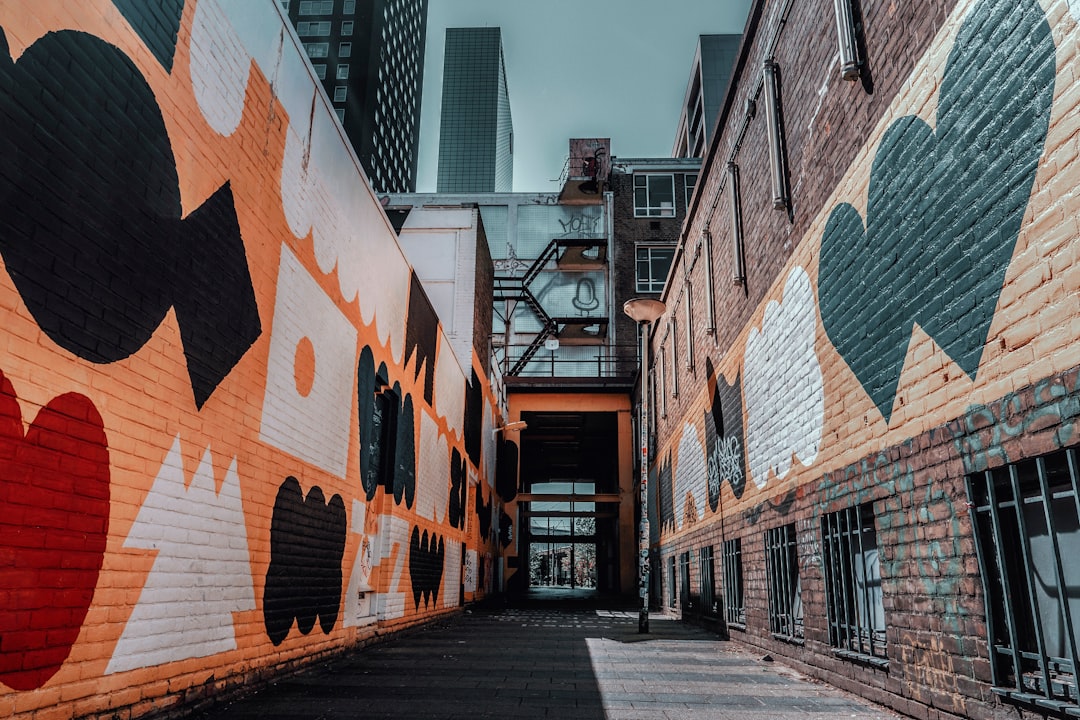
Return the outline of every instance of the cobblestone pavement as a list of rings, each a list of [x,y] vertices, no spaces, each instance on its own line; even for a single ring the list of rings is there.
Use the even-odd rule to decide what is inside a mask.
[[[638,634],[636,612],[583,609],[535,609],[477,610],[342,657],[275,684],[248,697],[191,717],[202,720],[397,719],[558,718],[564,720],[694,720],[705,719],[762,720],[832,720],[836,718],[895,720],[900,716],[805,677],[781,664],[760,659],[700,628],[653,616],[649,635]]]

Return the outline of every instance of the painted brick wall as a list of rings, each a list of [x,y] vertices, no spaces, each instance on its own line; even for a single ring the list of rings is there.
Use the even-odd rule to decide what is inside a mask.
[[[408,264],[276,2],[221,0],[152,3],[40,1],[0,7],[0,514],[0,717],[134,717],[229,693],[396,630],[444,615],[490,590],[495,539],[477,509],[492,513],[493,451],[488,447],[497,409],[481,356],[462,372],[423,289]]]
[[[1014,717],[1032,712],[1031,705],[1007,706],[992,691],[986,604],[964,477],[1080,444],[1080,341],[1075,142],[1077,17],[1067,2],[968,0],[911,4],[864,0],[853,3],[863,45],[863,78],[851,83],[840,79],[832,2],[755,2],[733,88],[686,224],[682,258],[664,297],[669,309],[654,333],[653,352],[664,355],[665,414],[657,418],[659,443],[652,490],[664,527],[658,546],[667,597],[667,558],[711,544],[717,559],[716,597],[725,598],[720,549],[724,540],[742,539],[746,629],[729,629],[730,636],[787,659],[814,675],[917,717]],[[823,519],[868,503],[874,516],[885,620],[885,668],[835,653],[829,633]],[[771,634],[764,533],[793,523],[805,637],[790,643]],[[774,210],[761,64],[774,41],[790,205]],[[738,163],[747,281],[734,285],[728,159]],[[711,263],[719,328],[706,333],[705,266]],[[692,293],[693,369],[687,368],[686,294]],[[756,114],[744,122],[747,99],[756,99]]]

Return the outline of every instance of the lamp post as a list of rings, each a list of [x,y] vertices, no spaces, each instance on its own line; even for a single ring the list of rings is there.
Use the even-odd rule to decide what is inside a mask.
[[[649,325],[661,316],[666,310],[666,305],[661,301],[649,298],[634,298],[625,302],[623,306],[624,313],[638,324],[641,332],[641,350],[640,373],[641,380],[640,421],[641,452],[640,465],[640,488],[639,495],[641,519],[639,529],[639,594],[641,598],[641,606],[639,612],[639,633],[649,633],[649,577],[650,573],[649,552],[650,531],[647,509],[648,453],[648,393],[647,389]]]

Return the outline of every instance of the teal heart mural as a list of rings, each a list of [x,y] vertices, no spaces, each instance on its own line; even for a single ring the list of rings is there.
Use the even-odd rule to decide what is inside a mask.
[[[963,22],[946,64],[938,99],[936,129],[914,115],[895,120],[883,136],[871,167],[865,228],[859,212],[846,202],[833,208],[822,237],[818,291],[823,324],[827,335],[884,417],[890,419],[904,359],[915,322],[974,380],[1030,194],[1048,129],[1055,81],[1055,46],[1043,11],[1037,0],[979,1]]]

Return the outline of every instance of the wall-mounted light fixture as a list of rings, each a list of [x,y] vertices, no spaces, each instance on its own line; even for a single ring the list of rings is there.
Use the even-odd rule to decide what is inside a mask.
[[[767,59],[763,65],[764,98],[771,165],[772,187],[772,204],[775,209],[788,209],[789,201],[784,163],[783,140],[780,118],[778,75],[778,67],[772,59]]]
[[[493,429],[493,438],[497,437],[498,433],[503,432],[508,432],[519,431],[527,429],[527,422],[522,420],[511,422]]]
[[[859,78],[861,73],[851,0],[834,0],[834,4],[837,26],[841,77],[845,80],[853,81]]]
[[[730,189],[732,233],[732,249],[733,253],[732,276],[733,284],[740,285],[744,284],[746,280],[742,225],[739,179],[739,168],[735,162],[729,161],[727,165],[728,177],[728,185]]]

